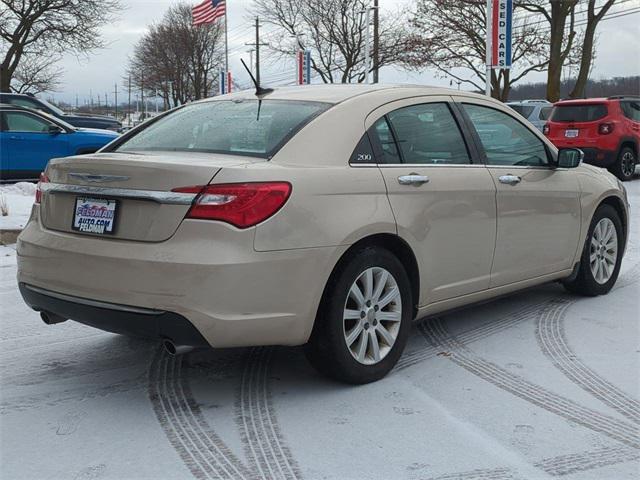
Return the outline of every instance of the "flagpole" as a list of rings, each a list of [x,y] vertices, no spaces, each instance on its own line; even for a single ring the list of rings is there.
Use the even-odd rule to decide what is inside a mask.
[[[229,64],[228,43],[228,6],[225,5],[225,74],[229,75],[228,74],[229,70]],[[227,85],[227,91],[229,91],[229,87]]]

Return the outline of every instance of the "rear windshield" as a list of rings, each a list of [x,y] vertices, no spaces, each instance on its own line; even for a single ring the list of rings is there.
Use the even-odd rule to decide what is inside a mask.
[[[182,151],[216,153],[253,156],[269,158],[303,126],[330,106],[324,103],[275,100],[265,100],[260,103],[258,100],[225,100],[188,105],[160,119],[116,147],[115,151],[126,152],[153,151]]]
[[[533,111],[535,107],[531,106],[519,105],[515,105],[509,104],[508,106],[510,107],[518,113],[525,118],[529,117]]]
[[[581,105],[556,105],[553,110],[551,117],[551,120],[555,122],[589,122],[598,120],[607,116],[607,106],[604,104],[583,104]]]

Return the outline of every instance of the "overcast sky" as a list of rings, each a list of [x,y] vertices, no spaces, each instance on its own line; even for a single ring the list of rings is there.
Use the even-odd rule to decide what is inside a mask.
[[[55,98],[73,103],[78,94],[81,103],[93,93],[94,99],[99,93],[102,99],[108,94],[109,102],[113,101],[114,84],[118,83],[118,89],[122,91],[122,81],[128,58],[136,42],[144,33],[149,24],[159,21],[167,8],[178,0],[122,0],[127,7],[121,14],[119,20],[103,28],[104,39],[109,43],[108,48],[101,50],[87,58],[78,59],[72,55],[65,56],[62,63],[65,73],[60,93],[51,95]],[[640,13],[604,21],[600,24],[597,57],[593,71],[593,78],[606,78],[615,76],[640,75]],[[228,0],[229,18],[229,47],[231,51],[230,69],[241,83],[248,81],[239,60],[242,57],[249,59],[244,44],[254,40],[253,21],[250,17],[251,0]],[[410,73],[392,68],[386,68],[381,71],[380,82],[432,84],[449,86],[449,80],[435,77],[433,71]],[[288,67],[281,65],[274,65],[269,62],[268,53],[264,53],[262,67],[264,83],[269,83],[269,80],[287,83],[281,80]],[[395,9],[402,6],[411,8],[412,2],[408,0],[380,0],[382,9]],[[612,9],[617,11],[640,7],[640,0],[627,0]],[[525,81],[544,81],[544,74],[531,74]],[[295,79],[293,60],[290,66],[291,80]],[[193,0],[194,5],[201,0]]]

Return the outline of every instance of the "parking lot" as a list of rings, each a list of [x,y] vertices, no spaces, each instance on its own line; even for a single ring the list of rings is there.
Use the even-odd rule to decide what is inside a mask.
[[[640,237],[636,209],[640,202],[640,179],[626,184],[632,205],[631,234],[620,277],[613,291],[605,297],[585,298],[568,295],[559,284],[544,285],[500,300],[416,323],[406,351],[395,371],[378,383],[357,387],[334,383],[319,376],[307,363],[299,348],[274,347],[198,352],[175,358],[166,356],[159,344],[105,333],[72,322],[46,327],[22,302],[15,283],[15,246],[1,247],[0,317],[1,399],[0,414],[2,479],[176,479],[193,478],[296,479],[541,479],[559,477],[570,479],[636,479],[640,469]]]

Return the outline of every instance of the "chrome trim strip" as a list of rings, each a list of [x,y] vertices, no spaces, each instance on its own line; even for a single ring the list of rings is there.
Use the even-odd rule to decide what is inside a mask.
[[[148,315],[160,315],[166,313],[165,311],[149,309],[140,307],[132,307],[106,302],[92,300],[54,292],[27,284],[23,284],[25,288],[37,293],[61,300],[80,304],[93,307],[114,310],[129,313],[134,313]]]
[[[86,195],[94,195],[102,197],[110,197],[127,199],[144,200],[153,201],[161,204],[180,205],[191,205],[197,194],[162,191],[140,190],[91,186],[48,183],[44,183],[40,185],[41,191],[51,194],[65,193],[69,194]]]
[[[126,181],[131,178],[127,176],[117,175],[103,175],[86,173],[70,172],[67,176],[73,178],[80,180],[95,183],[103,183],[119,181]]]

